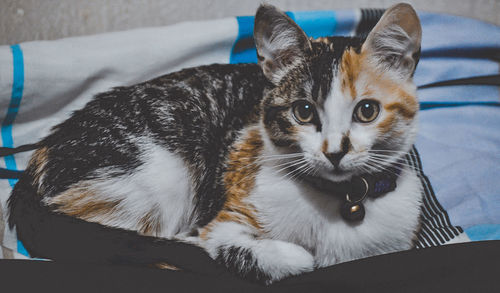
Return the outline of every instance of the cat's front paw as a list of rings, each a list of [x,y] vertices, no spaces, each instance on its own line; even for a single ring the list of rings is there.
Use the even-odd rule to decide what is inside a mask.
[[[282,279],[291,276],[314,270],[314,260],[312,255],[302,247],[291,243],[277,240],[263,239],[252,241],[243,246],[223,246],[218,248],[217,252],[216,260],[227,267],[231,271],[243,277],[268,284]]]
[[[312,271],[314,268],[314,258],[310,253],[301,246],[292,243],[277,240],[261,239],[254,249],[255,256],[257,261],[257,266],[267,275],[268,279],[265,283],[271,283],[280,280],[289,276],[297,275],[306,272]]]

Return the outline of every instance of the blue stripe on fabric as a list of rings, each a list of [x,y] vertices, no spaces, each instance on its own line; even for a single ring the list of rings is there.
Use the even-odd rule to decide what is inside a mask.
[[[24,82],[24,66],[23,53],[19,44],[10,46],[13,57],[13,83],[10,103],[5,117],[1,125],[1,135],[4,148],[5,147],[13,147],[14,145],[12,133],[12,125],[17,115],[23,94]],[[10,170],[18,170],[14,156],[11,155],[4,157],[6,168]],[[17,179],[8,179],[10,185],[13,187],[17,181]]]
[[[28,257],[30,257],[29,253],[28,252],[25,248],[21,241],[19,240],[17,240],[17,249],[18,253],[19,253]]]
[[[357,16],[358,10],[348,9],[350,10],[337,10],[333,12],[335,16],[335,21],[336,21],[334,34],[337,36],[348,36],[355,31],[356,28],[360,19]]]
[[[307,35],[315,38],[323,36],[331,36],[334,34],[337,24],[335,14],[333,11],[308,11],[306,12],[286,12],[287,15],[293,20],[305,31]],[[253,16],[241,16],[236,17],[238,24],[238,35],[231,52],[230,59],[230,64],[245,63],[257,63],[257,57],[254,40],[253,41],[254,18]]]
[[[470,227],[467,229],[465,229],[465,232],[469,238],[473,241],[492,240],[500,240],[500,225],[496,224],[490,224],[486,225],[479,225]]]
[[[333,36],[337,26],[336,15],[334,11],[324,10],[326,11],[313,11],[291,12],[286,13],[304,30],[304,32],[310,37],[316,38],[321,37]]]
[[[20,104],[22,99],[24,86],[24,66],[23,53],[20,45],[16,44],[11,46],[11,50],[13,57],[13,83],[10,103],[7,112],[6,116],[2,122],[0,130],[3,144],[3,147],[14,147],[14,144],[12,132],[12,125],[17,115]],[[17,171],[17,167],[14,155],[4,157],[6,168],[14,172]],[[28,253],[20,241],[17,242],[17,250],[19,253],[29,257]],[[16,184],[17,180],[18,179],[7,179],[12,188]]]
[[[447,102],[430,101],[428,102],[420,102],[420,110],[425,110],[437,108],[461,107],[466,106],[485,106],[500,107],[500,102],[479,101],[477,102],[451,102],[453,101]]]
[[[238,24],[238,35],[233,46],[230,57],[230,64],[245,63],[257,63],[257,58],[255,46],[253,38],[254,20],[254,16],[240,16],[236,17]]]

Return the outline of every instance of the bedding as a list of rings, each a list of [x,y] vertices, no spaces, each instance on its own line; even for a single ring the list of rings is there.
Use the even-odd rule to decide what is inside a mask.
[[[499,86],[500,44],[500,27],[471,19],[448,15],[419,12],[423,29],[422,54],[415,76],[416,85],[422,86],[418,93],[421,107],[419,135],[415,146],[406,159],[419,173],[424,192],[423,223],[415,245],[417,249],[461,242],[489,240],[500,240],[500,130],[500,90]],[[158,27],[49,41],[38,41],[0,47],[0,98],[1,146],[8,148],[35,142],[47,135],[51,127],[67,118],[71,112],[82,107],[95,94],[116,86],[129,85],[187,67],[216,63],[257,62],[253,40],[253,16],[243,16],[218,20],[182,23],[165,27]],[[367,34],[384,10],[370,9],[355,10],[294,12],[287,12],[311,37],[338,35]],[[27,163],[31,151],[0,158],[0,258],[29,258],[29,255],[6,224],[6,201],[14,184]],[[454,80],[457,85],[441,86],[438,82]]]

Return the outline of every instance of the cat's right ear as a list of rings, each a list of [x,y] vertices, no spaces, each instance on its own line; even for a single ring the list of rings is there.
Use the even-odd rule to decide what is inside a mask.
[[[290,68],[304,57],[305,50],[311,50],[311,44],[303,30],[289,17],[284,13],[272,5],[262,4],[258,9],[255,17],[254,36],[257,52],[258,62],[262,69],[265,76],[273,83],[277,85]]]

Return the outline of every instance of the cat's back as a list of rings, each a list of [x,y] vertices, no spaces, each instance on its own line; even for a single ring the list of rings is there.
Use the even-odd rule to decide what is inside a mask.
[[[222,197],[217,179],[222,171],[225,155],[240,129],[256,118],[262,93],[267,85],[258,66],[247,64],[237,65],[212,65],[186,69],[128,87],[120,87],[98,95],[82,109],[75,112],[69,119],[54,127],[51,134],[44,139],[30,161],[23,179],[35,188],[42,201],[49,209],[89,221],[137,231],[152,235],[171,236],[183,231],[201,218],[194,215],[195,210],[204,210],[204,216],[209,217]],[[195,207],[194,202],[203,202]]]
[[[70,118],[53,128],[50,135],[43,139],[41,143],[44,155],[48,157],[45,167],[47,174],[47,184],[53,186],[57,184],[67,186],[73,182],[84,178],[97,169],[113,166],[118,173],[123,173],[140,165],[140,156],[151,144],[160,145],[168,150],[182,155],[184,159],[194,163],[193,153],[197,149],[204,148],[211,144],[230,143],[222,140],[226,135],[238,130],[249,120],[253,118],[262,94],[263,86],[262,77],[258,67],[250,64],[234,65],[215,64],[211,65],[186,69],[159,77],[139,84],[126,87],[119,87],[97,95],[83,108],[73,113]]]

